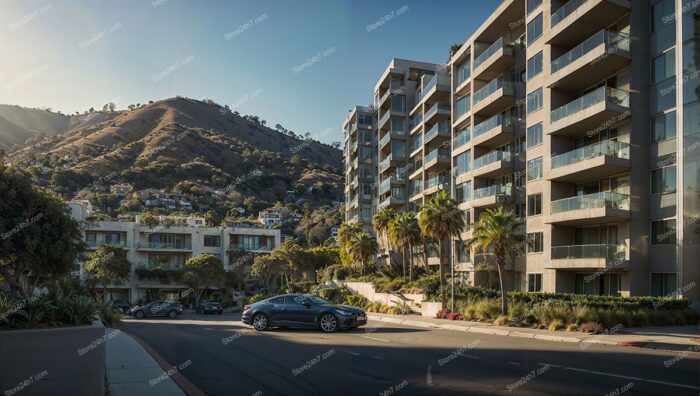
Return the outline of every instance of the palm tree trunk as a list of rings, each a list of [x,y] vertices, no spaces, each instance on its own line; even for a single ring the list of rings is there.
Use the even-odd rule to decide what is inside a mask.
[[[439,274],[440,280],[441,296],[441,300],[442,310],[446,310],[447,301],[446,303],[445,284],[445,278],[443,262],[443,242],[441,239],[438,243],[439,249]]]
[[[405,246],[402,250],[402,259],[403,275],[404,280],[406,277],[406,251]]]
[[[413,279],[413,275],[412,271],[413,267],[413,256],[412,245],[413,244],[409,243],[409,281],[412,281]]]
[[[497,263],[499,274],[499,278],[501,290],[501,295],[502,303],[501,305],[502,315],[507,315],[508,310],[507,301],[507,292],[504,286],[504,277],[505,265],[500,258],[497,258]]]

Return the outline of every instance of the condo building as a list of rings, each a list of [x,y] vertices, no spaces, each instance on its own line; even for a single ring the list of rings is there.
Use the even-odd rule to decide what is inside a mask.
[[[700,55],[700,1],[686,0],[505,0],[453,55],[445,66],[394,59],[374,89],[378,121],[376,201],[373,211],[389,205],[399,210],[418,210],[423,202],[438,190],[449,189],[470,226],[488,209],[504,205],[523,220],[522,230],[529,242],[507,266],[506,285],[515,290],[604,295],[674,295],[700,301],[700,77],[696,57]],[[462,241],[454,240],[450,260],[460,278],[473,285],[487,285],[495,281],[492,255],[466,252]],[[402,102],[408,105],[407,134],[394,133],[393,120],[404,116],[389,89],[412,80]],[[460,237],[464,241],[471,237],[471,226]],[[404,157],[401,148],[403,139],[407,142]]]
[[[159,226],[151,227],[144,225],[139,216],[133,221],[86,221],[88,214],[83,213],[85,206],[79,202],[68,202],[75,220],[80,220],[85,242],[90,251],[97,249],[102,244],[121,246],[124,250],[131,265],[131,274],[128,280],[114,282],[107,287],[108,300],[123,299],[136,303],[140,299],[148,301],[152,292],[175,296],[185,291],[188,287],[171,279],[164,283],[162,279],[141,279],[137,273],[137,269],[182,270],[186,261],[201,254],[212,254],[220,259],[226,271],[237,270],[240,265],[248,265],[255,254],[269,253],[281,245],[281,230],[238,224],[228,224],[224,227],[207,227],[204,219],[190,217],[164,221]],[[86,278],[81,265],[75,273],[76,277]],[[243,268],[243,274],[249,272],[250,268]]]

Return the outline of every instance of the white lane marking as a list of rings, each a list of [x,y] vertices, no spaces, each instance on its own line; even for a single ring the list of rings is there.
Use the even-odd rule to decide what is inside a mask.
[[[512,365],[520,366],[519,365],[521,364],[516,362],[511,361],[507,362]]]
[[[644,379],[639,377],[635,377],[615,374],[596,371],[593,370],[581,369],[570,367],[564,367],[564,369],[575,371],[584,372],[588,373],[593,374],[608,376],[627,379],[641,381],[645,380]]]
[[[652,383],[670,386],[686,388],[696,390],[700,390],[700,387],[684,384],[663,381],[657,380],[653,380],[630,376],[608,373],[591,370],[575,368],[571,367],[563,367],[558,365],[542,363],[538,363],[538,365],[555,367],[564,369],[592,374],[621,378],[632,380],[642,381]]]
[[[462,356],[470,358],[475,359],[480,359],[480,357],[473,355],[466,354]]]
[[[384,358],[374,355],[376,356],[373,356],[374,359],[383,360],[384,360]]]
[[[389,340],[378,338],[367,336],[362,336],[362,338],[370,339],[384,342],[390,342]]]
[[[652,380],[644,380],[647,382],[672,386],[681,387],[697,390],[700,390],[700,387],[692,386],[693,385],[688,385],[673,383],[664,381]]]
[[[358,353],[353,352],[349,351],[347,351],[348,353],[353,355],[356,356],[360,356],[360,354]]]

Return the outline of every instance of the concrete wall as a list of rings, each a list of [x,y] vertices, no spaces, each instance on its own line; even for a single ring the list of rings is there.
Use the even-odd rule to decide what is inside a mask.
[[[0,388],[4,394],[37,395],[104,395],[105,353],[104,342],[105,330],[101,325],[51,329],[7,331],[0,331]],[[96,341],[100,344],[81,355],[78,351],[89,346]]]
[[[372,302],[377,301],[393,306],[403,306],[402,300],[397,296],[387,293],[382,293],[376,292],[373,285],[368,282],[342,282],[346,287],[355,293],[363,296]],[[414,303],[422,305],[426,297],[422,294],[404,294],[406,298],[413,300]]]

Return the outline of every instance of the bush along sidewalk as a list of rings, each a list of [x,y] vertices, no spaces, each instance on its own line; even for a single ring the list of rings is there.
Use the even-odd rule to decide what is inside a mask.
[[[499,326],[525,327],[554,330],[578,331],[592,333],[600,333],[614,329],[618,330],[625,327],[662,326],[697,324],[700,320],[700,314],[690,308],[688,300],[659,297],[632,297],[596,296],[569,294],[508,292],[509,311],[507,315],[502,315],[499,294],[497,290],[461,286],[455,289],[455,298],[458,302],[456,312],[446,310],[438,312],[437,317],[441,319],[462,320],[489,322]]]

